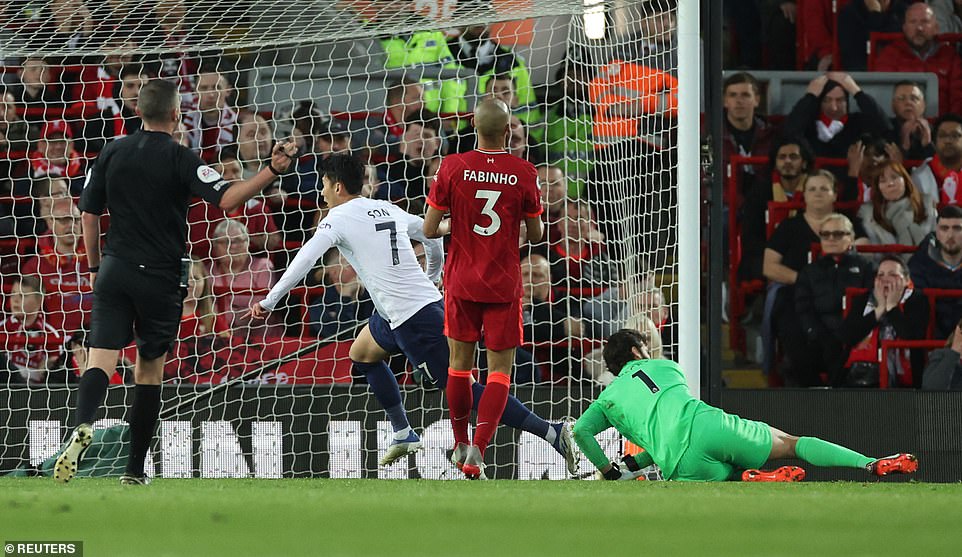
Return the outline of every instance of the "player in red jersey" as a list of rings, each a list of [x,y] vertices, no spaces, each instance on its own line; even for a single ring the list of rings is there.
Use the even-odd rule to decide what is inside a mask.
[[[502,101],[490,99],[482,102],[474,112],[473,123],[477,131],[478,145],[474,151],[445,157],[436,173],[428,200],[429,207],[424,220],[424,232],[430,238],[439,236],[438,228],[446,212],[451,217],[451,238],[444,276],[445,300],[445,335],[449,338],[450,354],[446,393],[456,443],[453,459],[469,479],[482,476],[484,451],[494,434],[507,400],[515,349],[522,342],[521,301],[522,291],[519,248],[520,225],[525,222],[527,241],[536,242],[543,236],[542,212],[536,166],[506,152],[505,139],[509,129],[510,110]],[[488,380],[479,403],[473,443],[469,441],[467,427],[473,402],[471,388],[476,346],[483,332],[488,354]]]

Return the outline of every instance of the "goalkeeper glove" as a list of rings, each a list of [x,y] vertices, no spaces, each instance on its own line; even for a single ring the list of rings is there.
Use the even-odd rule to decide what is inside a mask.
[[[633,480],[644,476],[644,472],[638,465],[633,456],[627,455],[621,458],[625,468],[623,468],[616,462],[611,462],[611,467],[607,472],[603,473],[599,470],[596,474],[596,478],[600,480],[609,480],[622,481]]]

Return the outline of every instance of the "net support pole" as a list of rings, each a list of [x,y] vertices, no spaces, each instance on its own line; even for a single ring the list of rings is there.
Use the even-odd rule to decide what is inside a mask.
[[[678,155],[677,178],[678,200],[676,217],[678,246],[678,362],[685,371],[689,386],[693,395],[700,398],[701,387],[700,280],[700,182],[699,130],[700,98],[699,51],[700,47],[699,24],[699,0],[679,0],[677,22],[678,44]]]

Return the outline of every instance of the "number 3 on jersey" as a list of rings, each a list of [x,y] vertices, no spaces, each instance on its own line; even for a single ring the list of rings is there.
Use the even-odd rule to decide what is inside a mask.
[[[490,236],[496,233],[501,227],[501,220],[498,214],[494,211],[494,207],[502,192],[493,190],[476,190],[475,199],[484,199],[485,203],[481,210],[481,214],[488,217],[491,221],[489,225],[485,227],[475,224],[472,230],[476,233],[483,236]]]

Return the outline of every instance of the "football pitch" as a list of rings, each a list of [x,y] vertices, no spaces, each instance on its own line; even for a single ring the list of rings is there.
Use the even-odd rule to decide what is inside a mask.
[[[962,555],[962,484],[886,483],[819,483],[778,484],[561,481],[419,481],[296,479],[272,480],[158,480],[146,487],[121,487],[115,479],[77,479],[64,487],[47,478],[0,479],[0,540],[84,541],[84,556],[369,556],[572,556],[649,555],[778,556],[782,555],[853,556],[908,555],[915,557]]]

